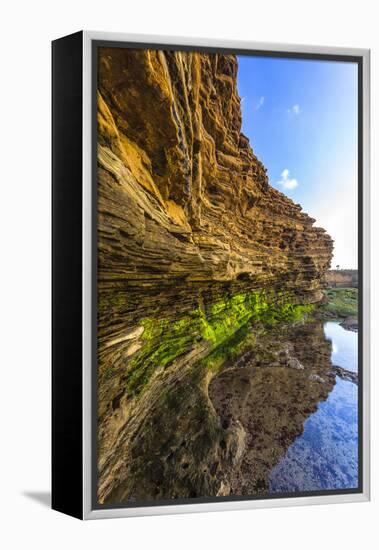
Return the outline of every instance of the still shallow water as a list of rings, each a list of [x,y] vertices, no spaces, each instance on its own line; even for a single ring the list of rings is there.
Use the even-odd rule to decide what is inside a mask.
[[[335,322],[326,322],[324,325],[324,331],[326,338],[332,342],[332,348],[333,350],[331,358],[333,364],[337,365],[354,372],[357,372],[358,368],[357,355],[357,334],[358,333],[346,330],[339,324]]]
[[[222,344],[212,349],[204,345],[201,339],[190,339],[191,350],[157,371],[139,400],[119,439],[117,451],[122,465],[112,489],[106,496],[107,502],[166,500],[185,498],[262,495],[353,488],[357,486],[358,431],[357,426],[357,385],[338,377],[339,370],[333,370],[332,365],[351,371],[357,371],[357,334],[347,331],[334,322],[324,322],[317,318],[309,318],[306,322],[273,325],[270,329],[246,323]],[[183,337],[181,331],[167,342],[171,350]],[[117,423],[119,402],[112,405]],[[104,461],[104,472],[108,473],[108,463]]]
[[[269,481],[269,493],[354,488],[358,486],[358,388],[356,384],[343,380],[337,376],[335,386],[325,401],[319,403],[317,411],[306,419],[303,432],[288,449],[285,455],[273,469],[270,474]],[[345,330],[337,322],[327,322],[324,326],[325,337],[332,342],[332,350],[331,359],[333,364],[357,373],[357,333]]]

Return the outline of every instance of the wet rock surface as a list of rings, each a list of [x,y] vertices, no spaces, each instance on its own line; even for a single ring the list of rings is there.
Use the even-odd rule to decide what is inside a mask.
[[[353,372],[344,368],[340,367],[341,366],[332,365],[332,372],[336,374],[338,376],[343,380],[352,382],[358,385],[359,376],[357,372]]]
[[[194,498],[235,495],[258,495],[267,493],[269,473],[303,429],[304,420],[315,411],[319,403],[327,398],[335,383],[335,377],[330,360],[331,344],[324,336],[322,322],[309,322],[299,327],[288,326],[260,333],[257,339],[254,333],[259,329],[250,326],[237,336],[249,349],[233,357],[225,356],[220,362],[220,348],[206,356],[201,348],[175,361],[155,378],[140,398],[119,412],[121,422],[117,440],[109,459],[102,464],[103,482],[100,488],[104,503],[132,500],[169,500],[175,498]],[[290,367],[294,358],[302,365],[303,369]],[[285,362],[280,359],[289,347],[292,351]],[[225,343],[225,350],[230,349],[234,342]]]
[[[328,364],[328,348],[321,325],[300,324],[321,297],[332,252],[332,240],[299,206],[269,185],[266,170],[241,132],[241,108],[236,83],[237,59],[229,55],[100,48],[98,72],[98,425],[98,497],[100,503],[256,493],[267,491],[267,472],[299,430],[305,418],[329,392],[335,380]],[[295,323],[299,340],[284,336],[290,323]],[[308,379],[311,374],[323,377],[323,385]]]
[[[351,316],[346,318],[340,323],[342,327],[346,330],[350,330],[354,332],[358,332],[359,324],[358,326],[358,321],[357,317],[356,317]]]

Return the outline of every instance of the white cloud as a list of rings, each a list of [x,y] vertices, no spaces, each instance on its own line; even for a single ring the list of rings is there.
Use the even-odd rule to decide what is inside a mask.
[[[291,108],[287,109],[287,112],[291,114],[298,115],[302,112],[302,109],[301,109],[299,104],[294,104]]]
[[[290,174],[289,170],[286,168],[282,171],[281,175],[281,179],[277,183],[281,185],[284,189],[288,190],[292,190],[296,188],[298,186],[298,182],[295,178],[290,178]]]
[[[262,95],[259,99],[259,100],[256,106],[256,110],[258,110],[263,106],[265,99],[264,95],[263,97]]]
[[[346,167],[342,167],[338,162],[335,172],[328,173],[328,178],[335,183],[328,190],[328,195],[327,199],[321,190],[318,198],[313,197],[310,202],[306,201],[303,205],[304,211],[316,219],[315,226],[323,227],[334,240],[334,247],[332,265],[332,269],[339,265],[343,268],[357,268],[358,248],[358,224],[357,215],[358,187],[356,174],[357,170],[356,165],[352,163]]]

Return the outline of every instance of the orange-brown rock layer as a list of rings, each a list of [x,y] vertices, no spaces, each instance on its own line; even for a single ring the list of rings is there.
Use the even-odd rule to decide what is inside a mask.
[[[177,279],[181,281],[233,281],[241,277],[252,287],[278,285],[294,294],[300,302],[313,302],[319,300],[325,272],[331,260],[332,241],[322,228],[313,227],[314,220],[301,211],[301,207],[269,185],[266,170],[254,154],[247,138],[241,132],[241,111],[236,82],[238,60],[230,55],[134,50],[122,48],[101,48],[99,60],[98,139],[99,179],[99,281],[101,290],[137,280],[140,285],[159,285],[164,281]]]
[[[206,443],[212,433],[223,429],[209,401],[208,388],[213,373],[205,367],[193,368],[223,341],[222,328],[229,338],[234,325],[237,331],[250,316],[245,314],[247,301],[264,296],[268,303],[279,299],[289,305],[313,303],[319,301],[332,254],[332,241],[323,229],[313,227],[314,220],[301,211],[301,207],[270,186],[264,166],[255,156],[247,138],[241,132],[241,111],[236,82],[237,59],[229,55],[137,50],[122,48],[100,48],[98,71],[98,469],[99,473],[98,496],[100,502],[115,502],[131,498],[172,498],[179,496],[228,494],[227,485],[243,487],[243,483],[213,471],[211,463],[224,444],[215,451],[212,438],[203,447],[187,442],[194,455],[183,447],[183,432],[203,426],[199,433]],[[179,440],[183,460],[182,483],[175,487],[169,483],[174,470],[164,466],[175,454],[171,447]],[[179,396],[194,415],[194,425],[181,424],[170,411]],[[238,449],[231,463],[244,461],[239,429],[231,435],[230,449]],[[211,386],[220,417],[227,408],[217,385]],[[145,438],[155,430],[155,425],[162,429],[158,439],[145,444]],[[169,472],[159,488],[153,486],[164,477],[163,472]],[[196,458],[196,447],[204,454]],[[204,465],[209,460],[210,474]]]

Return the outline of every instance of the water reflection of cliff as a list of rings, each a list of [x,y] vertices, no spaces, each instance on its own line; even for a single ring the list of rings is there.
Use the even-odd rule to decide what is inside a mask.
[[[268,331],[253,330],[250,326],[242,327],[224,349],[218,349],[206,356],[196,347],[157,375],[147,391],[129,407],[120,408],[111,426],[103,428],[103,443],[99,495],[101,502],[114,503],[130,500],[148,500],[236,495],[256,495],[268,493],[268,475],[294,440],[302,431],[304,422],[311,413],[315,411],[319,402],[326,399],[336,382],[331,370],[331,343],[325,339],[322,322],[313,321],[299,325],[274,328]],[[227,349],[239,349],[244,350],[228,357]]]
[[[98,502],[113,502],[265,492],[267,471],[302,427],[305,418],[329,392],[334,380],[328,373],[329,344],[324,342],[321,325],[301,329],[302,335],[267,328],[298,323],[322,297],[325,271],[329,268],[333,246],[332,238],[296,203],[269,185],[267,170],[253,152],[247,137],[241,132],[242,114],[237,85],[238,60],[234,55],[100,47],[98,65],[97,276],[97,428]]]

